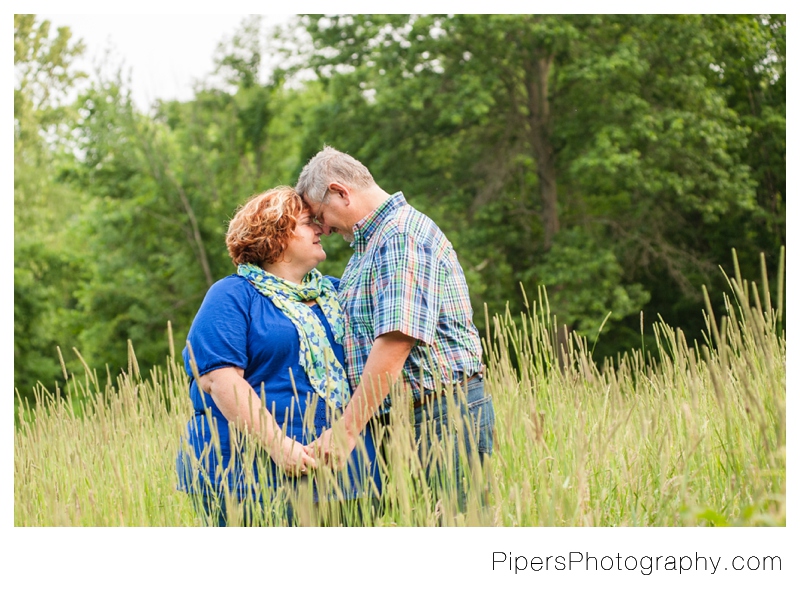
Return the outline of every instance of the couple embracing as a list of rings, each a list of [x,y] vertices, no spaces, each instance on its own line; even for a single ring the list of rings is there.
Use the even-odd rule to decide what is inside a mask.
[[[461,511],[465,504],[464,469],[483,463],[493,447],[494,411],[491,396],[484,391],[481,348],[464,275],[452,246],[433,221],[409,205],[401,192],[390,195],[377,185],[366,166],[350,156],[327,146],[306,164],[295,188],[279,187],[253,197],[236,212],[225,239],[237,272],[211,286],[192,324],[183,353],[194,411],[178,458],[179,488],[190,493],[202,517],[212,525],[225,525],[229,519],[225,501],[233,497],[262,512],[245,514],[243,523],[255,524],[267,514],[281,513],[285,523],[294,524],[300,511],[290,501],[277,507],[272,493],[307,488],[315,501],[370,501],[358,508],[378,509],[386,478],[379,469],[393,462],[385,459],[387,438],[377,438],[397,407],[405,404],[421,458],[437,438],[449,437],[451,461],[426,472],[440,484],[452,484]],[[333,232],[343,235],[354,251],[341,279],[321,275],[315,267],[327,257],[319,239]],[[265,455],[245,456],[238,445],[237,434],[247,434]],[[316,480],[326,465],[333,481]],[[348,514],[344,524],[359,524],[363,518]],[[410,403],[397,395],[410,392]]]

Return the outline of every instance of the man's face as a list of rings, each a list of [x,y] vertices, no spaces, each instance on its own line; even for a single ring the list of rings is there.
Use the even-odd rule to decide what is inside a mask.
[[[355,239],[352,230],[352,225],[347,222],[347,211],[346,206],[341,194],[326,189],[321,202],[313,202],[304,198],[310,209],[314,220],[319,224],[325,235],[329,235],[333,232],[340,234],[347,242],[351,242]]]

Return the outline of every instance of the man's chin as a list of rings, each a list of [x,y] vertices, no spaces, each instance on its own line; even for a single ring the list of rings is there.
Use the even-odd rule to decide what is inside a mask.
[[[335,232],[341,236],[346,242],[351,243],[354,241],[354,236],[352,233],[348,233],[344,231],[337,228],[338,229],[334,229],[334,233]]]

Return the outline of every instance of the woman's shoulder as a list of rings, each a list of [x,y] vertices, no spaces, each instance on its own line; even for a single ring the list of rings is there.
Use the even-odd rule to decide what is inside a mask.
[[[218,280],[210,287],[209,292],[219,292],[235,290],[242,290],[249,283],[245,278],[237,274],[232,274]]]
[[[213,301],[246,300],[252,297],[249,287],[249,282],[241,276],[234,274],[230,275],[218,280],[210,287],[205,296],[204,302]]]
[[[324,278],[330,281],[333,285],[334,288],[338,293],[340,281],[340,278],[332,276],[326,275],[324,275]]]

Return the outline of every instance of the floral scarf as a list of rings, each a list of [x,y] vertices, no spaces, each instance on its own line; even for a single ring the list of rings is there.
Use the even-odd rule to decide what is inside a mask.
[[[300,337],[300,363],[316,392],[332,407],[342,407],[349,401],[350,391],[344,369],[334,353],[322,324],[316,314],[302,302],[316,299],[330,325],[336,342],[341,344],[344,333],[343,315],[332,283],[314,268],[304,278],[302,284],[298,285],[267,272],[254,264],[240,264],[236,273],[246,279],[263,295],[271,300],[294,324]]]

